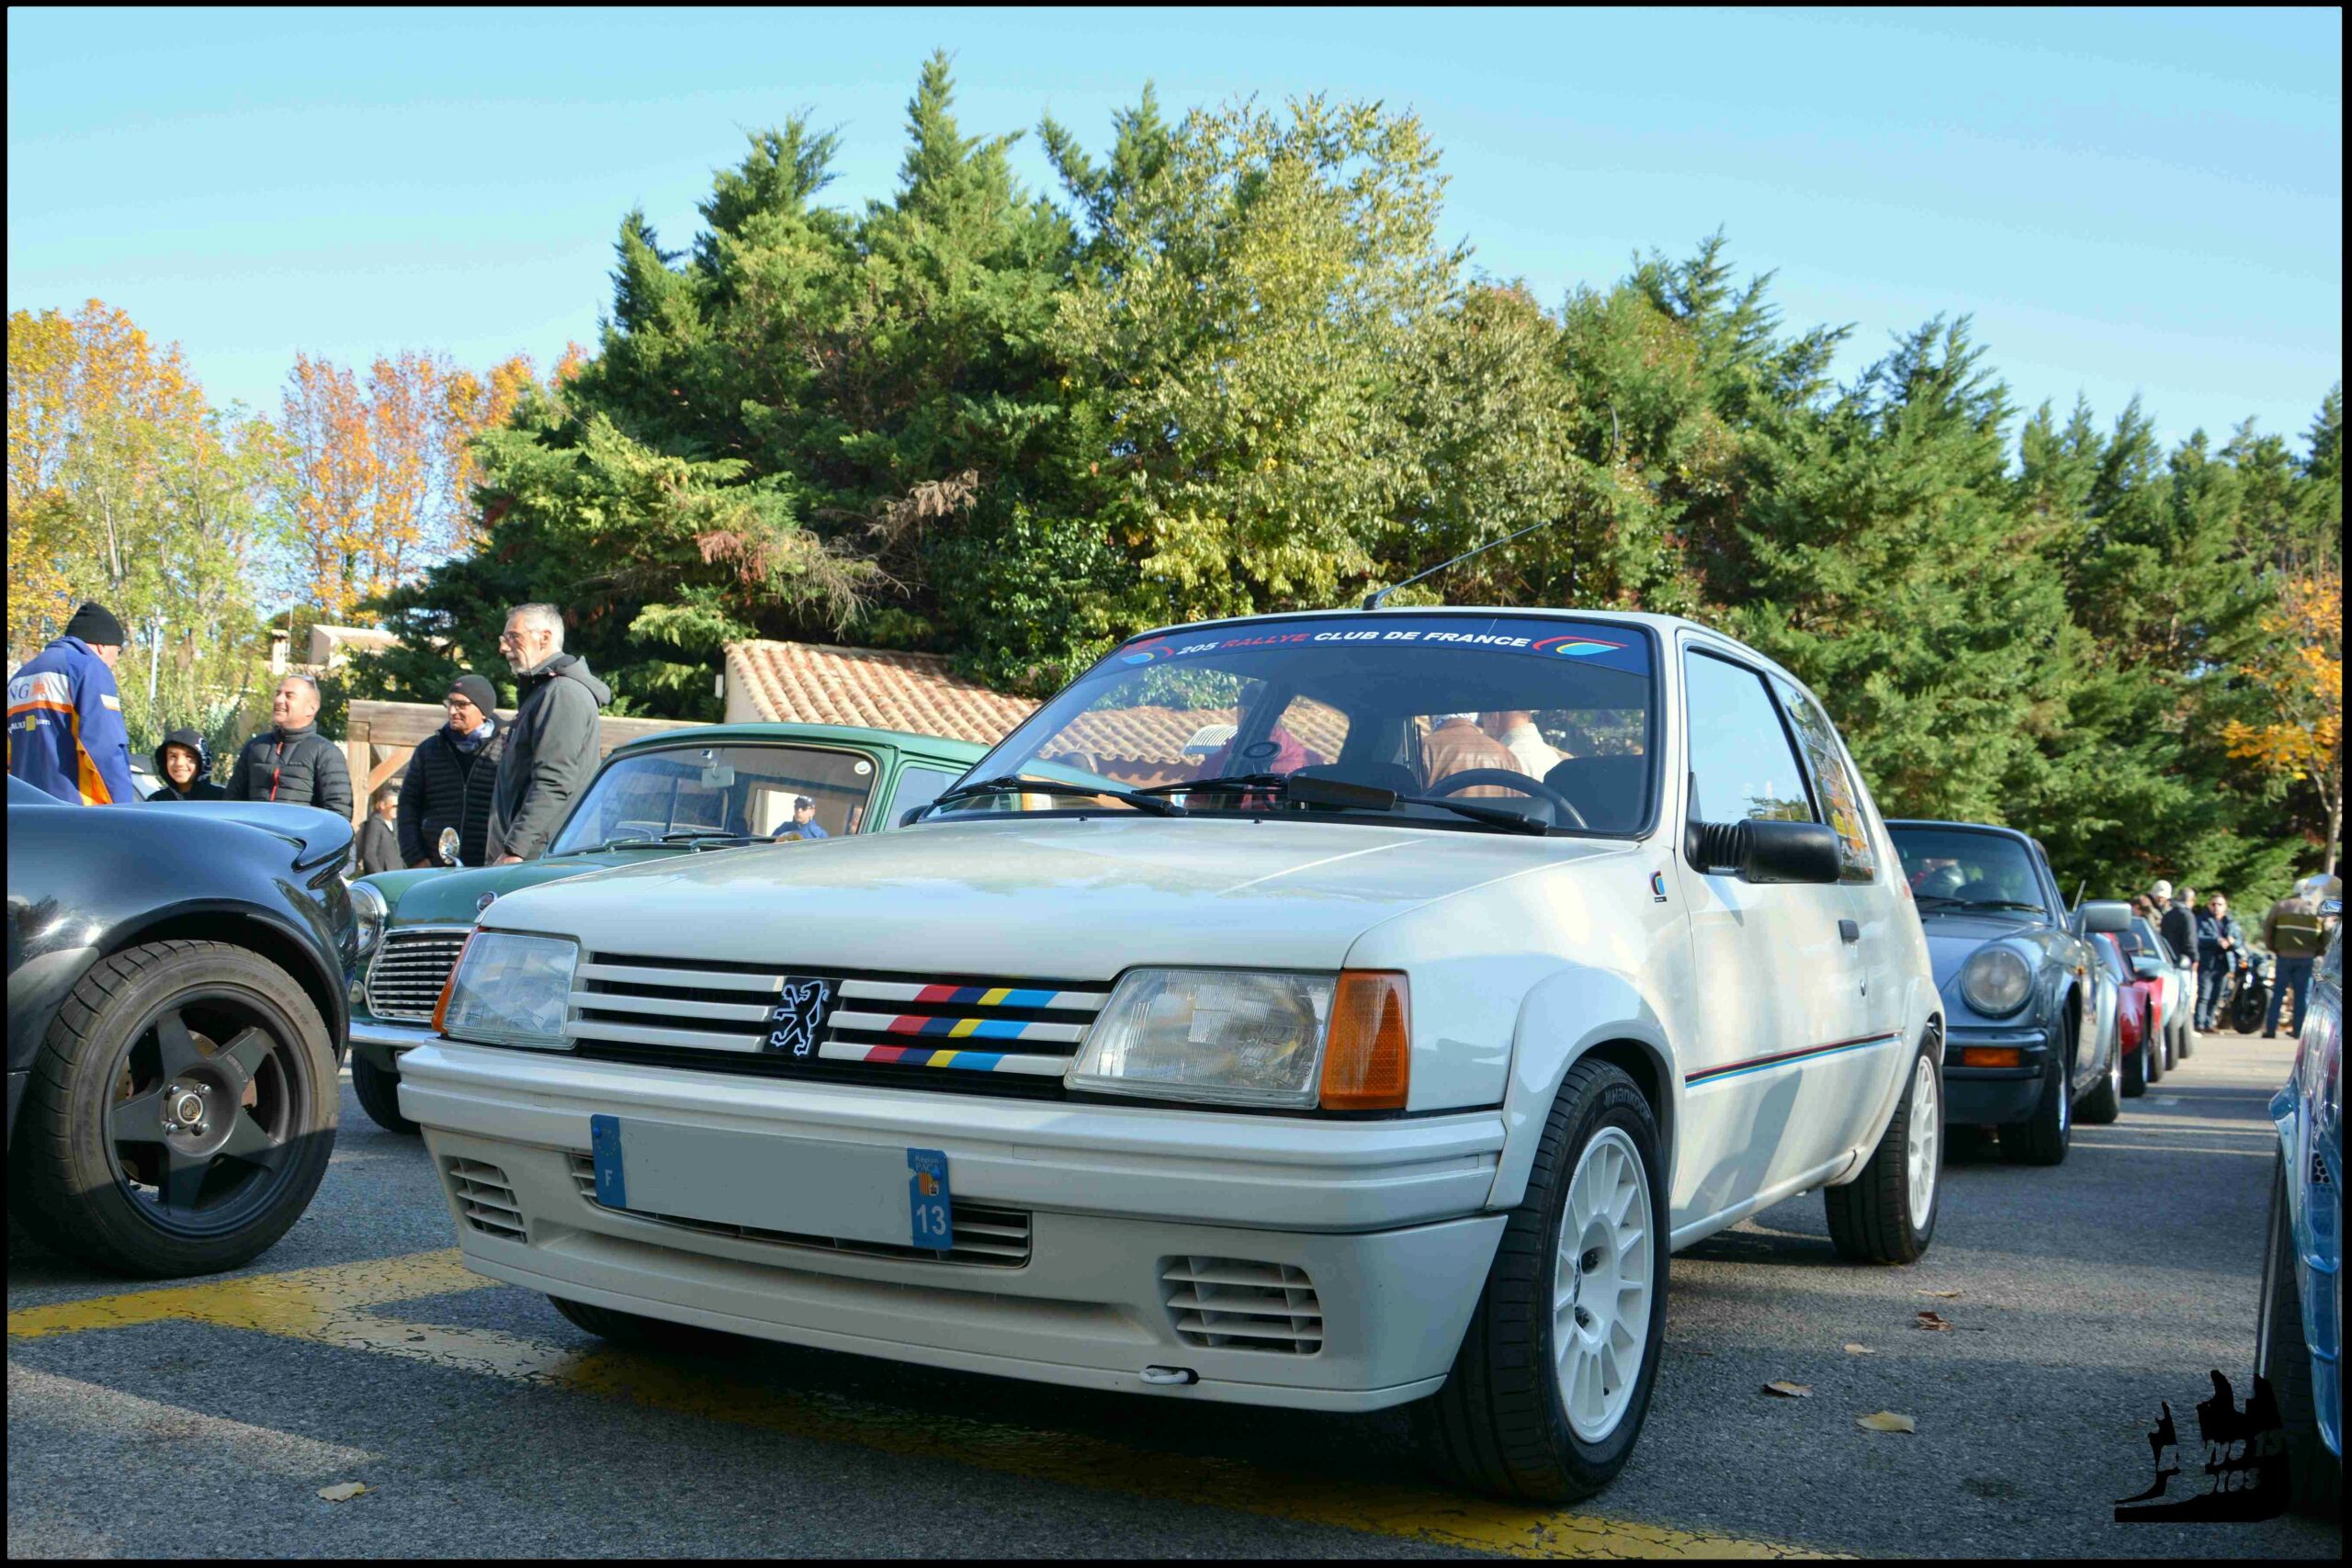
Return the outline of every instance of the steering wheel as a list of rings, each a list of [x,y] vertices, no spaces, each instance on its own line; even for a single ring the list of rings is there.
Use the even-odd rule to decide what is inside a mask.
[[[1574,804],[1562,793],[1543,781],[1514,770],[1497,768],[1473,768],[1453,773],[1427,787],[1425,795],[1443,798],[1476,786],[1501,786],[1532,796],[1553,809],[1555,822],[1563,811],[1579,829],[1590,830],[1589,825]]]

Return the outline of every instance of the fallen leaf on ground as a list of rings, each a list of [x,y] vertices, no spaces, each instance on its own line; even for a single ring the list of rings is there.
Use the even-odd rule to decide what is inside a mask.
[[[1842,1347],[1845,1352],[1851,1355],[1870,1355],[1877,1353],[1873,1348],[1859,1343],[1848,1342]]]
[[[355,1481],[334,1484],[318,1489],[317,1495],[322,1499],[332,1503],[350,1500],[370,1490],[364,1483]]]
[[[1924,1330],[1936,1331],[1951,1331],[1954,1326],[1951,1322],[1932,1310],[1921,1310],[1917,1314],[1917,1326]]]
[[[1916,1423],[1913,1417],[1906,1415],[1883,1411],[1857,1417],[1857,1425],[1863,1429],[1879,1432],[1916,1434]]]
[[[1777,1380],[1764,1383],[1763,1391],[1769,1393],[1792,1398],[1810,1398],[1814,1393],[1810,1387],[1784,1380]]]
[[[1954,1299],[1961,1297],[1963,1292],[1959,1290],[1923,1290],[1916,1292],[1920,1295],[1931,1298]]]

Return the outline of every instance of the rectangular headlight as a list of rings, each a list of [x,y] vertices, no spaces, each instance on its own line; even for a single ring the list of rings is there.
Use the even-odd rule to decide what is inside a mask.
[[[449,1038],[477,1043],[548,1049],[570,1049],[570,1043],[563,1032],[578,955],[578,945],[571,940],[478,930],[467,945],[451,980],[440,1023]]]
[[[1336,976],[1259,971],[1159,969],[1131,971],[1121,978],[1065,1077],[1073,1090],[1272,1107],[1313,1108],[1318,1100],[1320,1065]]]

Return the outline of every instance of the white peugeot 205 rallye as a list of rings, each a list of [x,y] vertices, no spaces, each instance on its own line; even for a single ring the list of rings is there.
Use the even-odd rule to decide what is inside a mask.
[[[1420,609],[1267,616],[1171,628],[1125,644],[1035,713],[905,830],[808,847],[723,850],[514,893],[488,908],[444,991],[435,1042],[403,1058],[401,1106],[424,1131],[472,1269],[548,1293],[574,1323],[612,1337],[658,1338],[682,1325],[951,1368],[1169,1396],[1350,1412],[1419,1401],[1434,1451],[1468,1485],[1540,1500],[1588,1495],[1623,1468],[1644,1420],[1661,1345],[1668,1254],[1792,1194],[1824,1189],[1835,1248],[1851,1260],[1907,1263],[1929,1245],[1941,1167],[1941,1020],[1926,943],[1884,826],[1818,702],[1771,661],[1692,623],[1633,614]],[[700,815],[726,820],[741,782],[707,770]]]

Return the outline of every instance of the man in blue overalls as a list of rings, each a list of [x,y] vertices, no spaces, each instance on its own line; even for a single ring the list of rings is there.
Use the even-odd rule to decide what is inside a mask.
[[[114,614],[95,603],[83,603],[63,632],[8,678],[6,719],[9,773],[59,799],[75,805],[133,804],[141,798],[130,775],[128,737],[113,669],[127,637]]]

